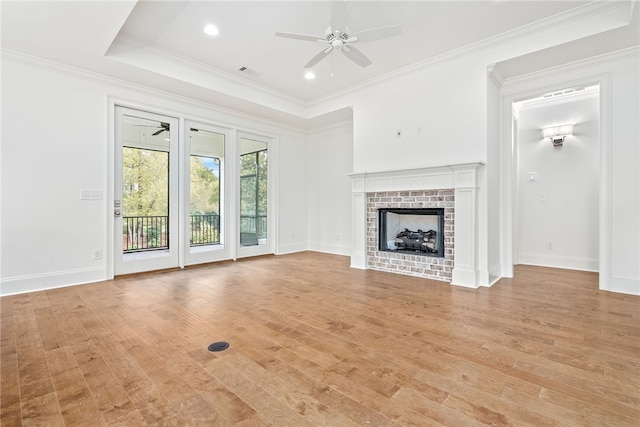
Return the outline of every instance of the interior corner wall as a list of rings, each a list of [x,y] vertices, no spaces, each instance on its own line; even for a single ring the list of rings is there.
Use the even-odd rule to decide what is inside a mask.
[[[487,234],[486,238],[487,254],[488,284],[491,284],[504,275],[503,271],[501,251],[501,223],[504,219],[500,207],[500,174],[501,168],[499,130],[500,126],[500,90],[498,86],[489,76],[487,82],[487,162],[485,170],[487,195]]]
[[[218,109],[213,105],[195,102],[124,83],[94,74],[32,58],[3,53],[2,60],[1,210],[0,295],[5,295],[109,279],[109,249],[108,222],[112,220],[108,176],[109,141],[109,99],[118,99],[160,113],[205,121],[218,125],[278,137],[278,142],[278,242],[287,242],[290,235],[295,234],[301,238],[300,250],[306,250],[307,204],[299,199],[306,190],[306,133],[276,124]],[[80,200],[80,189],[101,190],[102,200]],[[102,260],[93,260],[93,249],[103,249]]]
[[[345,255],[350,255],[352,246],[351,181],[347,175],[352,172],[353,164],[353,124],[349,122],[312,132],[308,135],[307,150],[307,178],[308,188],[306,193],[308,209],[308,237],[310,250]]]

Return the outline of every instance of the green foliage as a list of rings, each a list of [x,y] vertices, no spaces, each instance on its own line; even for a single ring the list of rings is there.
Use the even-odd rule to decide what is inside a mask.
[[[241,156],[241,166],[240,173],[241,177],[240,188],[241,198],[240,209],[241,215],[250,216],[266,215],[267,211],[267,150],[246,154]]]
[[[169,207],[168,170],[169,152],[155,151],[129,147],[123,147],[123,197],[122,204],[124,216],[149,216],[158,215],[167,216]]]
[[[261,237],[266,237],[267,193],[267,150],[245,154],[241,156],[240,176],[240,211],[241,219],[240,226],[241,232],[257,233]]]
[[[205,165],[205,158],[197,156],[190,156],[190,214],[208,214],[220,212],[220,181],[216,173]],[[214,159],[217,166],[217,171],[219,171],[219,159]]]
[[[220,181],[218,177],[220,164],[218,159],[214,159],[197,156],[190,156],[190,194],[191,234],[190,241],[191,245],[195,245],[216,243],[220,243],[219,226],[220,198]],[[213,165],[217,166],[212,171],[206,164]]]

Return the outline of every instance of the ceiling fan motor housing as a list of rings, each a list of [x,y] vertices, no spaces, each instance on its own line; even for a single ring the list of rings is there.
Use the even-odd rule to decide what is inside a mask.
[[[350,40],[348,34],[339,30],[332,31],[331,27],[328,27],[325,32],[325,39],[329,42],[333,49],[339,50],[343,48]]]

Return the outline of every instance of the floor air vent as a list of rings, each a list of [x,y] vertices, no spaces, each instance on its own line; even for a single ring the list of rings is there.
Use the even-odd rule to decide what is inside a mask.
[[[220,341],[219,342],[215,342],[211,344],[208,346],[208,350],[212,352],[219,352],[225,350],[230,347],[229,346],[229,342]]]

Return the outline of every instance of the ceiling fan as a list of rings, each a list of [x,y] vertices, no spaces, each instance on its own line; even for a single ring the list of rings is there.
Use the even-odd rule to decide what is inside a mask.
[[[153,133],[152,136],[156,136],[165,131],[169,131],[170,130],[170,126],[169,123],[163,122],[161,122],[160,125],[160,129]]]
[[[401,27],[396,25],[366,30],[353,34],[348,33],[346,23],[347,25],[346,5],[344,1],[339,2],[332,2],[331,11],[330,26],[326,29],[324,37],[278,32],[275,33],[276,36],[281,37],[328,44],[329,46],[322,50],[303,66],[306,68],[311,68],[332,52],[337,50],[341,51],[350,60],[363,67],[367,67],[372,63],[370,59],[359,50],[355,48],[352,44],[358,42],[368,42],[398,35],[401,33]]]

